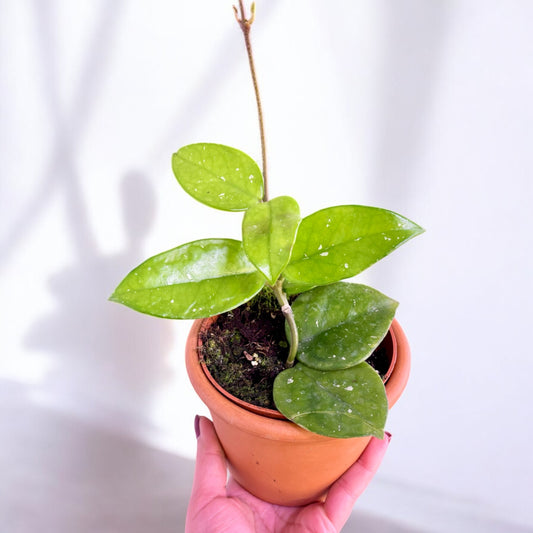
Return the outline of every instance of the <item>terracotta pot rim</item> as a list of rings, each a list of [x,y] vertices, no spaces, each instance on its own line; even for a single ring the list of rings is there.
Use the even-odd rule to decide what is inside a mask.
[[[273,440],[281,440],[295,442],[301,442],[321,440],[327,441],[333,438],[319,435],[311,432],[286,419],[273,418],[252,412],[240,406],[229,399],[215,388],[204,372],[198,357],[197,340],[198,335],[204,323],[211,319],[199,319],[194,321],[187,340],[186,353],[186,363],[189,377],[194,389],[210,410],[222,416],[232,424],[238,427],[246,428],[248,432]],[[395,338],[397,349],[397,357],[395,366],[390,377],[385,386],[390,408],[394,405],[403,392],[408,380],[410,365],[410,353],[405,334],[395,318],[391,326],[391,333]]]

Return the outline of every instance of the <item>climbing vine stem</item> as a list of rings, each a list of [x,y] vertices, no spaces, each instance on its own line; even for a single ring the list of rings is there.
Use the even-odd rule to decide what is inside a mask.
[[[255,19],[255,2],[251,4],[251,15],[247,19],[242,0],[239,0],[239,8],[233,6],[237,22],[238,22],[243,34],[248,57],[250,70],[255,94],[259,123],[262,157],[262,169],[264,184],[263,202],[268,200],[268,187],[267,168],[266,145],[263,114],[260,93],[256,73],[250,37],[251,26]]]

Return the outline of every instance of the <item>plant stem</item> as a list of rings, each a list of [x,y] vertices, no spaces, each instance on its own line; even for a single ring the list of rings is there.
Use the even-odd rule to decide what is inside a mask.
[[[243,34],[249,62],[250,69],[255,95],[258,113],[260,134],[262,157],[262,169],[264,184],[263,202],[268,200],[267,173],[266,145],[264,129],[264,125],[262,107],[259,89],[256,74],[250,36],[251,26],[255,18],[255,1],[251,5],[251,16],[247,20],[244,9],[243,1],[239,0],[240,16],[237,7],[233,6],[237,22],[238,22]]]
[[[282,288],[282,280],[278,279],[272,287],[274,293],[280,305],[284,316],[289,326],[290,334],[290,347],[289,354],[286,361],[286,367],[288,368],[293,366],[298,348],[298,332],[294,318],[293,312],[286,295]]]

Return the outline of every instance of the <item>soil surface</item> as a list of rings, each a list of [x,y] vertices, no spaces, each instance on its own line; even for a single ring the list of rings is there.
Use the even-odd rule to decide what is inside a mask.
[[[211,326],[201,337],[202,344],[201,354],[213,378],[227,391],[238,398],[258,406],[275,409],[272,394],[273,382],[278,373],[282,371],[289,351],[289,344],[285,335],[284,318],[274,294],[269,290],[264,290],[250,301],[231,311],[221,314]]]
[[[278,373],[282,371],[289,351],[289,345],[285,332],[285,320],[275,297],[270,289],[265,289],[250,301],[231,311],[219,315],[207,330],[201,333],[201,341],[200,354],[214,379],[228,392],[240,399],[261,407],[276,409],[272,396],[273,382]],[[383,342],[366,361],[383,377],[389,368],[390,360]]]

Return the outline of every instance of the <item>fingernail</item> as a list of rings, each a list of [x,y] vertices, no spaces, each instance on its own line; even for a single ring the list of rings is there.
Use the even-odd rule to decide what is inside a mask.
[[[386,431],[385,432],[385,437],[389,443],[391,441],[392,435],[390,432]]]
[[[197,438],[199,438],[200,434],[200,418],[197,414],[195,417],[194,424],[195,431],[196,437]]]

